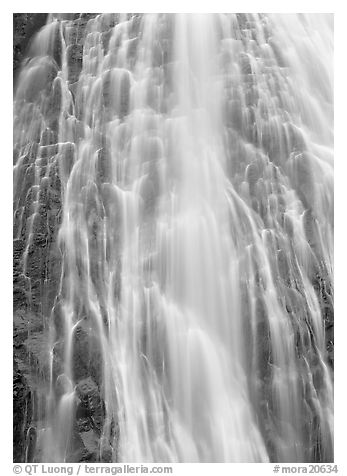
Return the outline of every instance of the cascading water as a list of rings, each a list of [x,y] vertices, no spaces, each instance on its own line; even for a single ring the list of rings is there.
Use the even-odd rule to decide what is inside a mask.
[[[17,82],[14,115],[15,166],[14,171],[15,247],[20,250],[20,275],[26,294],[26,308],[42,316],[44,368],[39,376],[41,392],[36,393],[30,435],[35,427],[37,438],[33,461],[57,462],[82,460],[87,450],[95,444],[94,460],[144,462],[290,462],[333,461],[333,397],[330,341],[333,265],[333,170],[332,15],[316,14],[298,15],[212,14],[103,14],[99,15],[49,15],[46,26],[35,36]]]

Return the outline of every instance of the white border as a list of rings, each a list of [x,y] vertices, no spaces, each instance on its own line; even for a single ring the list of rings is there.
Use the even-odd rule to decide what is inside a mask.
[[[201,0],[196,2],[186,1],[165,2],[156,0],[120,2],[115,3],[102,1],[94,2],[62,0],[56,3],[51,3],[40,1],[30,4],[24,1],[8,2],[2,5],[2,24],[0,29],[1,39],[1,73],[1,109],[0,113],[1,129],[1,149],[0,158],[2,162],[0,195],[1,213],[0,247],[1,255],[1,330],[0,361],[1,365],[0,418],[0,472],[5,475],[12,474],[12,298],[12,107],[12,14],[16,12],[44,12],[49,11],[70,12],[73,5],[73,11],[93,12],[98,6],[98,11],[169,12],[213,12],[220,11],[251,12],[327,12],[335,14],[335,206],[335,280],[336,284],[335,305],[335,460],[339,467],[339,475],[347,474],[345,441],[346,413],[346,362],[347,338],[345,310],[347,305],[345,299],[347,282],[346,241],[347,199],[346,195],[347,185],[347,144],[346,96],[347,80],[346,68],[347,24],[346,10],[342,2],[302,1],[293,0],[289,2],[269,1],[257,2],[248,0],[228,2],[219,0],[209,2]],[[272,474],[273,465],[243,464],[218,464],[190,465],[174,465],[174,474],[253,474],[258,476]]]

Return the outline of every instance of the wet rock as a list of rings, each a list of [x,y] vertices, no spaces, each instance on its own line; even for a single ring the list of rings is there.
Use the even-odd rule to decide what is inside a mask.
[[[35,183],[35,168],[33,164],[26,169],[26,170],[23,183],[22,185],[21,196],[24,197],[26,196],[34,183]],[[26,201],[31,199],[30,195],[29,198],[27,195],[26,200],[27,199]]]
[[[279,207],[279,202],[278,198],[276,194],[270,194],[268,197],[268,204],[269,212],[276,220],[277,218]]]
[[[98,454],[99,444],[99,438],[97,434],[92,430],[88,430],[88,431],[81,433],[81,438],[88,453],[91,454],[97,455]]]
[[[77,428],[79,433],[83,432],[87,432],[93,429],[93,423],[90,416],[90,412],[88,408],[82,403],[81,403],[77,405],[76,414],[76,422]]]
[[[106,148],[102,148],[98,151],[97,160],[97,173],[99,178],[102,183],[108,183],[112,182],[112,164],[110,151]]]
[[[282,50],[281,46],[277,44],[276,40],[272,37],[270,37],[268,41],[268,42],[271,47],[278,66],[283,67],[284,67],[288,66],[287,62],[282,52]]]
[[[104,183],[101,187],[101,195],[106,215],[112,223],[121,223],[122,217],[122,206],[121,199],[115,186],[108,183]]]
[[[137,53],[139,42],[139,38],[134,38],[130,40],[129,39],[127,46],[127,57],[130,62],[130,63],[132,66],[133,67],[136,61]]]
[[[29,300],[29,296],[25,286],[26,285],[24,276],[20,275],[19,277],[15,277],[14,281],[13,290],[13,301],[15,304],[16,308],[21,307],[26,307]]]
[[[258,163],[256,162],[252,162],[247,166],[246,171],[246,178],[249,184],[249,189],[251,194],[254,195],[255,191],[255,186],[257,182],[261,175],[261,170]]]
[[[13,242],[13,258],[14,264],[18,264],[19,260],[20,261],[22,254],[24,250],[25,242],[21,239],[15,239]]]
[[[285,213],[283,217],[283,223],[284,229],[289,238],[293,238],[294,234],[294,226],[293,221],[291,217],[288,213]]]
[[[242,108],[241,101],[237,99],[234,99],[227,102],[225,108],[225,114],[224,112],[225,122],[227,127],[231,127],[242,134],[243,128],[243,113]]]
[[[294,153],[292,154],[287,166],[288,174],[292,181],[294,187],[305,208],[311,208],[315,202],[315,197],[314,168],[314,161],[311,154],[304,152],[302,153]]]
[[[151,213],[153,212],[156,201],[156,199],[158,195],[158,191],[155,183],[151,178],[147,177],[142,182],[140,190],[140,194],[143,201],[144,207],[144,212],[147,213]]]
[[[19,344],[24,342],[28,335],[42,331],[44,323],[41,315],[36,314],[31,311],[27,309],[17,309],[14,313],[14,319],[13,323],[14,337],[15,342]]]
[[[113,449],[109,442],[106,438],[101,438],[99,441],[99,449],[100,461],[106,463],[111,463],[112,461],[113,453]]]
[[[319,253],[320,249],[320,245],[318,229],[318,223],[311,209],[309,209],[304,211],[303,220],[304,228],[307,240],[314,252]]]
[[[245,102],[247,107],[253,106],[253,107],[257,105],[259,98],[259,93],[257,87],[256,87],[252,85],[246,89],[245,96]]]
[[[26,55],[28,46],[33,35],[45,25],[48,13],[13,13],[13,70],[14,84],[21,63]]]
[[[62,68],[62,40],[61,36],[60,27],[61,24],[58,21],[57,23],[50,39],[50,54],[57,64],[59,69],[61,70]]]
[[[121,119],[129,113],[130,101],[130,75],[128,74],[124,74],[121,82],[120,93],[119,109],[118,113]]]
[[[47,97],[51,90],[53,81],[57,75],[58,71],[56,64],[53,60],[47,57],[43,57],[39,58],[37,57],[30,60],[27,66],[23,70],[20,75],[20,79],[16,94],[18,99],[23,99],[28,102],[39,102],[45,97]]]
[[[17,463],[21,463],[25,462],[25,446],[26,436],[32,418],[31,393],[30,388],[25,377],[19,369],[17,361],[14,359],[13,366],[13,461]]]
[[[61,207],[61,181],[59,173],[59,162],[55,159],[51,164],[49,171],[49,180],[50,186],[48,190],[50,206],[51,210],[55,206],[60,209]]]
[[[68,79],[69,83],[74,83],[78,81],[80,73],[82,69],[83,63],[83,44],[72,44],[67,47],[66,51],[68,68]]]
[[[42,248],[46,247],[47,241],[47,220],[46,211],[42,205],[34,215],[32,222],[33,244]],[[44,266],[43,269],[44,272]]]
[[[112,29],[119,21],[119,14],[115,13],[103,13],[96,18],[97,23],[98,21],[99,29],[102,32],[110,31],[108,30]]]
[[[72,435],[70,442],[69,448],[69,452],[65,462],[74,463],[85,461],[93,462],[96,461],[94,454],[85,444],[83,439],[80,434],[75,431]]]
[[[62,107],[62,84],[60,78],[56,78],[53,82],[51,94],[48,97],[46,103],[43,108],[43,112],[47,119],[47,123],[48,127],[58,135],[59,131],[59,119]]]
[[[134,38],[139,36],[140,29],[141,25],[142,15],[137,13],[134,13],[132,17],[130,22],[129,29],[128,33],[130,38]]]
[[[25,347],[26,347],[31,364],[37,373],[41,373],[44,375],[49,376],[49,357],[48,336],[41,332],[31,334],[24,342]]]
[[[328,357],[328,362],[331,368],[333,369],[334,367],[334,337],[333,328],[330,328],[332,329],[328,332],[327,333],[327,340],[326,346]]]
[[[241,72],[245,75],[252,74],[252,68],[251,63],[250,56],[244,53],[241,53],[239,56],[239,63]]]
[[[93,380],[99,384],[101,384],[102,376],[102,359],[98,340],[91,329],[83,329],[80,325],[74,333],[73,344],[72,369],[75,382],[88,378],[90,375]]]
[[[306,150],[307,146],[306,147],[306,142],[302,131],[292,123],[288,123],[286,126],[287,134],[288,134],[289,146],[289,151],[292,152],[302,152]]]
[[[299,319],[300,315],[304,312],[305,308],[305,302],[303,297],[298,291],[293,288],[286,288],[285,293],[285,303],[287,311],[293,314],[294,314],[296,319]]]
[[[79,398],[81,403],[79,404],[78,414],[83,417],[84,421],[87,417],[88,418],[95,434],[99,436],[102,431],[104,416],[104,405],[100,395],[98,387],[91,377],[87,377],[86,379],[80,380],[76,386],[76,393]]]
[[[277,262],[280,278],[288,285],[290,285],[291,274],[290,265],[290,254],[288,254],[288,251],[284,249],[281,249],[277,251]]]
[[[57,142],[57,136],[52,129],[46,128],[42,133],[40,139],[40,145],[43,146],[55,145]],[[41,157],[50,156],[54,154],[52,152],[51,155],[46,154],[42,156],[41,146],[40,151]]]
[[[103,77],[102,84],[102,95],[104,107],[111,120],[115,112],[121,120],[129,113],[130,101],[130,85],[131,87],[130,74],[128,71],[119,69],[113,69],[113,70],[106,72]]]
[[[109,43],[112,36],[113,30],[111,29],[107,30],[109,31],[102,32],[101,37],[102,44],[104,52],[104,54],[105,56],[107,52],[109,47]]]
[[[66,183],[70,175],[72,168],[74,164],[75,156],[75,144],[71,142],[63,143],[60,150],[59,163],[59,172],[62,180]]]
[[[257,322],[256,327],[256,350],[255,348],[257,367],[257,373],[260,379],[264,381],[268,377],[271,372],[272,354],[269,323],[267,317],[267,312],[265,304],[262,297],[258,296],[256,302],[256,318]]]
[[[112,448],[109,443],[105,438],[100,438],[93,430],[89,430],[84,432],[80,433],[80,437],[83,443],[84,447],[83,454],[80,455],[80,461],[111,463],[112,461]]]
[[[29,463],[34,461],[34,458],[36,449],[37,435],[36,428],[34,427],[30,427],[27,432],[25,445],[26,447],[26,454],[25,461]]]
[[[88,222],[90,218],[93,222],[93,219],[97,220],[102,219],[102,212],[98,189],[97,185],[93,182],[89,181],[87,185],[81,189],[81,193],[82,197],[82,201],[84,205],[86,219]]]

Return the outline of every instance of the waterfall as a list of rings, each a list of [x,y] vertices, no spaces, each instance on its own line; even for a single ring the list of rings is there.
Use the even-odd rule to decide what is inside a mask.
[[[332,306],[333,296],[333,23],[331,14],[50,14],[44,27],[33,38],[17,79],[14,102],[14,224],[18,298],[14,305],[42,321],[42,328],[27,339],[28,354],[37,368],[33,426],[36,432],[35,461],[65,462],[88,460],[126,462],[325,462],[333,460]]]

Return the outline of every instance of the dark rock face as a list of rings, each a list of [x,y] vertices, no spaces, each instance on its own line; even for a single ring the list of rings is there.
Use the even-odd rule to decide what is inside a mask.
[[[45,25],[48,13],[15,13],[13,16],[13,76],[15,81],[21,63],[25,57],[30,40],[37,31]]]
[[[32,416],[32,397],[30,388],[26,379],[23,374],[19,369],[15,358],[13,364],[13,394],[14,398],[13,405],[13,462],[25,462],[26,444],[26,439]]]
[[[83,431],[93,429],[96,434],[100,436],[102,430],[102,426],[104,415],[103,403],[100,397],[98,387],[91,377],[85,378],[87,379],[80,380],[76,388],[76,391],[80,401],[77,412],[82,418],[82,422],[78,420],[78,426],[82,423]],[[86,419],[89,420],[89,425],[86,424]]]
[[[27,300],[27,296],[14,290],[14,308],[13,341],[14,348],[13,363],[14,386],[13,397],[13,424],[14,428],[13,439],[13,459],[17,462],[22,462],[29,461],[33,456],[36,438],[34,434],[36,431],[35,427],[29,431],[33,422],[39,415],[40,411],[38,407],[40,397],[38,397],[40,390],[39,380],[41,380],[41,373],[47,373],[47,361],[46,354],[44,350],[47,343],[44,334],[44,324],[41,316],[36,313],[29,310],[28,307],[23,305]]]
[[[74,83],[78,80],[80,72],[82,68],[83,52],[83,45],[79,44],[71,44],[67,49],[67,60],[69,68],[69,75],[68,79],[70,83]]]
[[[39,395],[46,391],[41,385],[45,386],[49,378],[49,335],[48,322],[52,313],[57,335],[64,319],[59,304],[59,285],[61,273],[62,254],[57,241],[62,211],[62,182],[68,178],[74,159],[74,144],[66,143],[59,151],[58,138],[58,122],[61,98],[61,85],[56,76],[61,59],[59,37],[56,33],[52,48],[52,60],[36,64],[37,77],[30,77],[24,83],[25,89],[17,94],[25,100],[21,114],[21,121],[27,117],[27,127],[32,127],[35,115],[34,102],[43,96],[42,109],[46,126],[37,136],[37,142],[28,145],[24,156],[17,161],[20,144],[15,144],[15,174],[13,263],[14,355],[14,432],[13,436],[14,458],[16,462],[33,461],[35,452],[40,453],[40,448],[35,449],[37,422],[42,419],[45,410]],[[98,445],[90,452],[91,439],[85,436],[86,444],[79,434],[91,431],[100,436],[104,411],[98,387],[94,382],[93,391],[84,395],[78,410],[77,426],[71,445],[71,461],[100,459]],[[88,332],[80,328],[75,332],[73,370],[76,381],[89,380],[99,382],[101,374],[101,358],[97,343],[90,345]],[[14,78],[16,79],[22,62],[29,51],[30,39],[46,24],[47,14],[24,14],[14,14]],[[69,68],[69,82],[77,81],[81,69],[84,33],[88,20],[97,14],[73,14],[73,28],[70,34],[77,42],[67,49]],[[61,342],[53,350],[53,371],[56,377],[62,372]],[[79,419],[81,412],[87,417],[87,427]],[[38,166],[41,171],[35,175]]]

